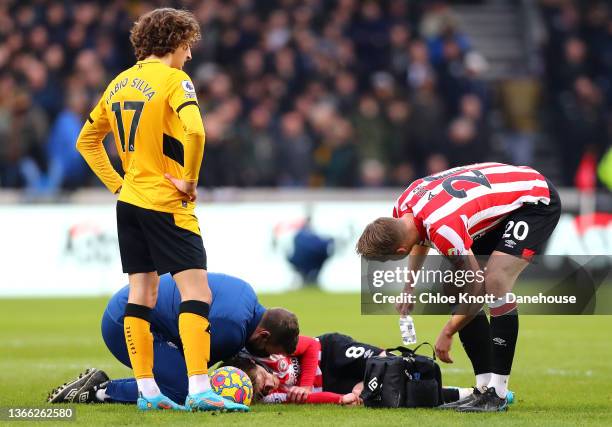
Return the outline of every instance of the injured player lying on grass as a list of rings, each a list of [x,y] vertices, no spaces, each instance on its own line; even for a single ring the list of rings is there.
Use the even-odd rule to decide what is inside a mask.
[[[362,405],[361,395],[367,359],[373,356],[384,356],[386,351],[376,346],[355,341],[352,337],[337,333],[329,333],[315,338],[300,336],[296,352],[290,356],[274,355],[267,357],[256,357],[243,352],[225,362],[224,365],[237,367],[247,373],[253,384],[255,400],[265,403],[308,403],[312,404],[323,403],[347,405]],[[473,388],[443,387],[443,403],[450,403],[466,397],[473,392]],[[510,391],[509,401],[513,400]]]

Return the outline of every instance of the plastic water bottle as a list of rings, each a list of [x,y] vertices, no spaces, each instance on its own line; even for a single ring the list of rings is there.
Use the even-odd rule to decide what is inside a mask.
[[[399,325],[402,341],[404,345],[415,344],[417,343],[417,339],[415,327],[414,322],[412,317],[408,315],[404,315],[399,317]]]

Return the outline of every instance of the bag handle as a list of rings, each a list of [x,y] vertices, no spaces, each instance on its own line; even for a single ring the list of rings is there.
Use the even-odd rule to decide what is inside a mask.
[[[434,347],[428,342],[424,342],[420,344],[413,350],[414,354],[421,346],[426,345],[430,347],[432,351],[432,358],[435,362],[436,358],[436,355]]]
[[[436,360],[436,356],[434,347],[428,342],[423,342],[417,346],[413,349],[408,348],[404,346],[399,346],[392,348],[385,349],[385,353],[386,352],[400,351],[402,355],[407,354],[415,354],[419,348],[423,346],[424,345],[426,345],[430,347],[432,351],[432,357],[434,361]]]
[[[413,353],[413,350],[410,349],[404,346],[399,346],[392,348],[388,348],[384,350],[387,353],[398,351],[402,354],[407,353]]]

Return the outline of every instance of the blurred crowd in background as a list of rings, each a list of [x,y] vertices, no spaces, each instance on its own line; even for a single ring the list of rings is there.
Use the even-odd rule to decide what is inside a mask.
[[[598,160],[608,151],[606,183],[612,190],[612,161],[610,147],[612,140],[612,6],[610,2],[593,1],[579,2],[552,0],[543,0],[541,6],[541,14],[547,30],[547,41],[542,52],[545,66],[543,81],[547,90],[548,109],[551,113],[548,128],[560,148],[563,170],[566,171],[564,184],[571,185],[581,162],[588,161],[589,155]]]
[[[130,26],[139,15],[154,7],[171,6],[191,9],[202,25],[203,40],[192,49],[193,60],[185,67],[196,85],[207,134],[201,184],[208,187],[230,186],[341,187],[405,186],[415,178],[461,164],[491,160],[490,119],[495,102],[490,83],[481,78],[488,62],[474,50],[446,1],[268,0],[147,1],[143,2],[120,0],[102,2],[11,0],[0,2],[0,187],[16,187],[42,194],[98,184],[73,146],[87,114],[112,77],[135,62],[129,40]],[[541,1],[541,10],[549,35],[542,53],[547,68],[540,79],[544,88],[556,138],[570,186],[583,153],[589,151],[600,157],[609,144],[612,103],[612,13],[608,6],[581,7],[576,1]],[[113,164],[120,166],[111,136],[106,145]]]

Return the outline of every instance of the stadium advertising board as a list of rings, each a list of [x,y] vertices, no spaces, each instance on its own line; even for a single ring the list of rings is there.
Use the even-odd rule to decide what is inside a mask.
[[[306,227],[315,236],[329,242],[328,253],[323,258],[317,281],[324,290],[335,292],[360,292],[360,260],[354,249],[359,233],[372,218],[388,214],[388,204],[380,202],[315,202],[307,204],[295,202],[274,203],[220,203],[200,207],[198,212],[208,256],[209,270],[230,273],[249,281],[258,292],[281,292],[301,286],[303,279],[290,261],[296,252],[297,234]],[[0,286],[0,296],[103,295],[110,294],[127,283],[127,278],[122,274],[117,244],[114,205],[94,205],[4,206],[0,230],[4,244],[0,245],[0,254],[6,278]],[[612,214],[599,214],[581,221],[571,214],[563,214],[546,250],[546,255],[587,256],[612,253]],[[546,257],[550,269],[563,257]],[[597,263],[610,263],[610,256],[597,259]],[[215,227],[221,223],[232,224],[232,227]],[[28,224],[28,227],[15,227],[14,224]]]

